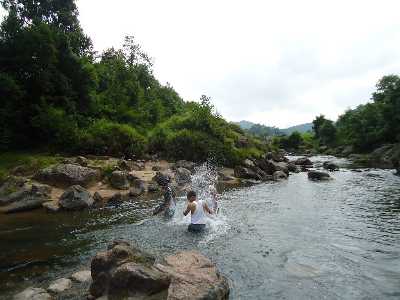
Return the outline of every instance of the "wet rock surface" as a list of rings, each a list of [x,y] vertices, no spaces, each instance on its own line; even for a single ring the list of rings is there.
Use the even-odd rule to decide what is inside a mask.
[[[155,263],[156,259],[150,255],[139,250],[125,241],[117,241],[108,247],[107,251],[98,253],[93,259],[91,265],[91,271],[93,282],[90,287],[90,293],[92,297],[97,298],[104,296],[111,298],[138,297],[142,299],[149,299],[155,295],[163,295],[162,299],[228,299],[229,287],[227,280],[221,276],[213,263],[198,252],[184,252],[164,258],[161,262]]]
[[[41,288],[35,288],[31,287],[26,289],[20,293],[16,294],[13,298],[15,300],[50,300],[54,298],[45,290]]]
[[[319,181],[330,180],[331,178],[329,174],[324,172],[316,171],[309,171],[308,174],[308,178],[311,180],[315,181]]]

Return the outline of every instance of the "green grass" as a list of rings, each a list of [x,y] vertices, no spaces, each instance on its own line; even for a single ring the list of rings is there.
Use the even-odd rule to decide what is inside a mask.
[[[60,161],[63,158],[52,155],[39,153],[10,152],[0,153],[0,181],[4,180],[6,176],[7,177],[11,170],[20,165],[22,168],[23,175],[31,175],[40,169],[47,167]]]

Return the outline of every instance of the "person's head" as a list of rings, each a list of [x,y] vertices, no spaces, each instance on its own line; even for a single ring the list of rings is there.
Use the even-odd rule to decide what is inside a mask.
[[[196,193],[193,191],[189,191],[187,194],[187,199],[191,202],[195,201],[196,199]]]

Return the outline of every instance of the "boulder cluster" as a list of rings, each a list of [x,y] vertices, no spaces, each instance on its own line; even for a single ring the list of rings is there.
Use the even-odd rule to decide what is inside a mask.
[[[83,285],[87,291],[85,295],[80,294],[80,298],[93,299],[140,299],[144,300],[157,299],[167,299],[184,300],[189,299],[198,300],[202,299],[215,300],[224,300],[229,298],[229,285],[227,279],[221,275],[214,264],[206,257],[196,251],[185,251],[162,258],[157,258],[133,246],[128,241],[114,241],[105,251],[97,253],[91,262],[91,270],[85,270],[74,273],[68,278],[60,278],[50,283],[47,288],[30,287],[14,296],[14,300],[23,300],[34,299],[38,300],[59,299],[68,296],[72,298],[78,294],[76,290],[79,286],[81,291]]]

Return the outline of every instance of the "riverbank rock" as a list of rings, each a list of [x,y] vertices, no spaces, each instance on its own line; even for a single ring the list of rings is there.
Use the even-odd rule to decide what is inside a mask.
[[[55,294],[61,293],[71,288],[72,286],[72,281],[69,279],[64,278],[60,278],[51,283],[48,288],[48,291]]]
[[[313,164],[310,159],[306,157],[301,157],[303,158],[298,158],[298,159],[294,161],[295,165],[297,165],[311,167],[313,166]]]
[[[64,188],[74,185],[80,185],[84,187],[88,187],[100,180],[100,171],[78,165],[72,164],[61,164],[38,171],[34,178],[40,182],[52,185],[57,187]]]
[[[241,166],[236,166],[234,169],[234,176],[238,178],[247,179],[262,180],[262,176],[261,176],[252,170],[252,169]]]
[[[291,162],[287,164],[288,171],[294,173],[299,173],[301,171],[299,167],[292,162]]]
[[[339,166],[336,164],[332,162],[327,161],[329,162],[324,162],[323,164],[323,168],[330,171],[337,171],[339,170]]]
[[[309,171],[308,174],[308,178],[311,180],[316,181],[320,181],[327,180],[331,179],[330,175],[328,173],[317,171]]]
[[[273,180],[276,181],[280,181],[288,179],[288,178],[287,174],[282,171],[278,171],[274,172],[273,176]]]
[[[0,211],[6,213],[14,213],[27,211],[39,208],[41,208],[43,203],[48,202],[50,199],[51,187],[46,185],[36,184],[25,184],[17,190],[5,196],[0,196],[0,203],[1,207]]]
[[[128,179],[128,173],[124,171],[115,171],[113,172],[112,172],[109,180],[112,187],[116,189],[125,190],[129,189],[130,185]]]
[[[200,253],[191,251],[168,256],[155,265],[155,257],[141,251],[124,241],[117,241],[108,247],[108,251],[98,253],[93,259],[91,265],[91,273],[93,280],[90,289],[91,296],[97,298],[104,296],[111,298],[121,298],[136,297],[144,300],[149,299],[174,299],[178,300],[189,299],[209,299],[224,300],[229,298],[229,286],[226,278],[220,275],[214,264]]]
[[[181,167],[176,169],[176,174],[175,179],[178,185],[182,185],[187,184],[191,182],[191,174],[190,170]]]
[[[188,169],[192,174],[195,170],[195,168],[196,164],[193,162],[184,160],[180,160],[176,162],[174,166],[174,169],[183,168]]]
[[[129,195],[133,197],[138,197],[145,193],[145,183],[144,181],[139,179],[136,179],[132,181],[132,186],[129,191]]]
[[[76,185],[69,187],[61,196],[59,202],[60,207],[65,210],[80,210],[91,207],[93,205],[94,201],[94,200],[89,192],[84,188],[78,185]]]
[[[172,179],[170,174],[167,172],[162,172],[160,171],[156,173],[156,174],[152,179],[152,181],[156,182],[157,184],[161,186],[165,185],[169,183],[171,183]]]
[[[52,300],[53,298],[47,291],[41,288],[35,288],[31,287],[26,289],[20,293],[15,295],[13,298],[15,300]]]
[[[42,204],[43,208],[45,208],[47,212],[55,213],[56,212],[60,211],[61,207],[59,206],[58,202],[54,201],[48,201],[50,202],[46,202]]]

